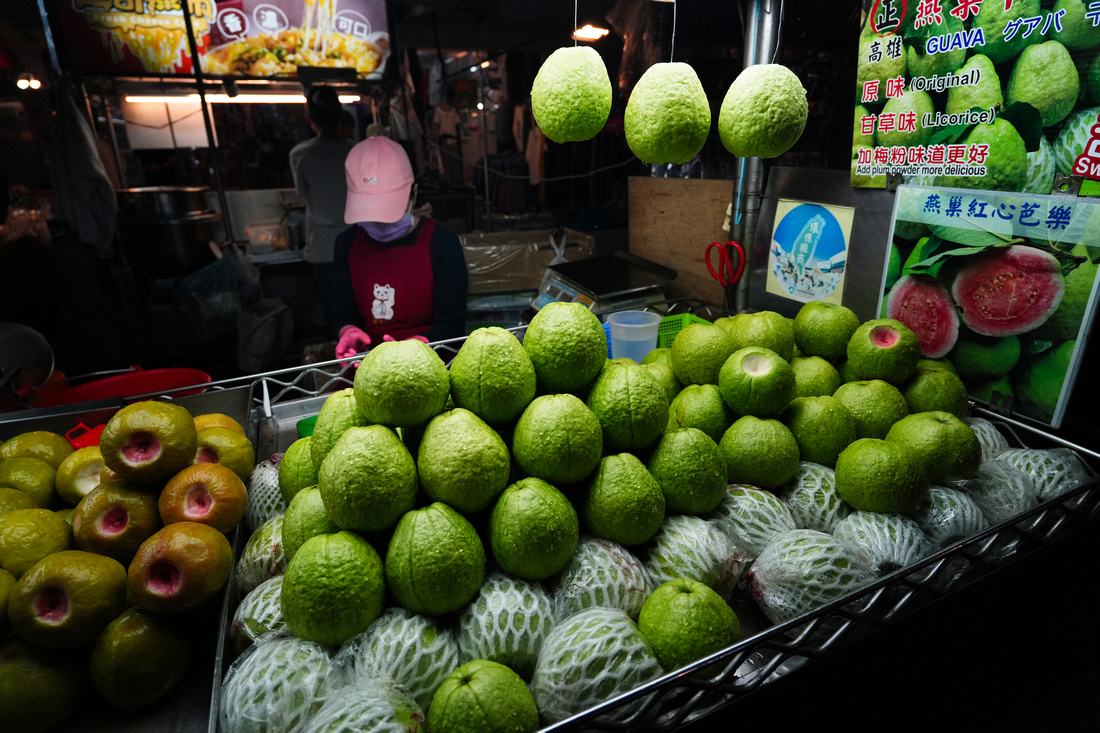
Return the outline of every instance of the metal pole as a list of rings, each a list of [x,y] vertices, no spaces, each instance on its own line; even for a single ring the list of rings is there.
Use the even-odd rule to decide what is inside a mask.
[[[120,183],[123,188],[129,187],[126,173],[120,151],[117,135],[115,129],[115,120],[113,116],[113,110],[108,97],[104,96],[103,100],[108,126],[108,130],[112,146],[112,151],[114,155]]]
[[[483,107],[481,111],[481,125],[484,151],[483,162],[485,192],[486,226],[488,230],[492,232],[492,221],[491,217],[492,205],[492,195],[489,189],[490,184],[489,165],[489,141],[488,132],[489,100],[485,92],[484,76],[486,72],[479,68],[478,80],[479,84],[479,97],[482,101]]]
[[[222,176],[220,150],[216,144],[212,120],[205,93],[205,87],[191,15],[193,0],[188,0],[183,15],[192,62],[192,69],[200,99],[200,104],[210,151],[210,165],[214,176],[226,240],[228,242],[234,242],[233,231],[224,182]]]
[[[738,162],[738,179],[733,193],[735,214],[731,223],[731,230],[735,240],[741,243],[747,260],[744,278],[739,281],[735,294],[735,302],[724,305],[738,313],[748,308],[750,274],[753,269],[752,263],[755,235],[764,188],[766,168],[762,158],[741,158]],[[771,63],[775,58],[780,42],[779,34],[783,4],[774,0],[749,0],[749,8],[745,23],[744,68],[759,64]]]

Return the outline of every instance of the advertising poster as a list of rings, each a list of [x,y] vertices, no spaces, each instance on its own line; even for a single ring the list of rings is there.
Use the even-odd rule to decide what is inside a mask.
[[[1100,202],[1088,198],[901,185],[897,190],[891,248],[885,273],[880,310],[882,316],[899,319],[919,335],[925,358],[949,358],[966,385],[971,399],[1002,407],[1010,403],[1012,413],[1058,428],[1061,424],[1088,337],[1097,303],[1097,264],[1100,259]]]
[[[804,303],[817,300],[838,304],[842,303],[848,248],[854,214],[854,209],[847,207],[815,204],[783,199],[779,199],[776,206],[775,223],[770,246],[766,289],[769,293]]]
[[[865,19],[858,50],[851,174],[852,186],[885,188],[888,174],[899,174],[910,184],[1050,194],[1056,173],[1083,176],[1082,195],[1100,195],[1100,137],[1092,131],[1100,122],[1100,0],[864,0]],[[1088,149],[1096,139],[1095,157]]]
[[[298,66],[354,68],[360,78],[381,78],[390,52],[386,0],[186,0],[204,72],[210,75],[236,77],[296,77]],[[63,51],[62,66],[69,71],[123,75],[168,75],[193,73],[182,0],[52,0],[51,24]]]
[[[189,47],[181,2],[177,0],[51,0],[49,18],[63,69],[68,71],[125,75],[166,74],[186,74],[192,71]],[[210,28],[215,18],[216,4],[214,0],[187,0],[199,53],[208,48]]]

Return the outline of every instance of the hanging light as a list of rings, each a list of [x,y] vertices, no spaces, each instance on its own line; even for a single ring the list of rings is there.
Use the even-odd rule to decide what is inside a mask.
[[[206,94],[206,103],[224,103],[251,104],[278,103],[303,104],[307,101],[303,94],[254,94],[239,92],[235,97],[228,94]],[[124,100],[128,103],[150,103],[161,104],[179,102],[199,102],[199,95],[194,93],[185,95],[127,95]],[[342,94],[337,96],[341,104],[349,104],[361,101],[360,95],[354,94]]]
[[[34,75],[28,72],[22,72],[19,76],[16,82],[17,87],[22,90],[28,90],[26,89],[36,90],[41,88],[41,81],[37,79]]]
[[[608,29],[596,27],[589,24],[575,30],[573,37],[577,40],[596,41],[601,39],[609,33]]]

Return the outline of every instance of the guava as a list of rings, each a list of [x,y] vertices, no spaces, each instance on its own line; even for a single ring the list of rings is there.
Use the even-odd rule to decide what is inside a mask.
[[[1040,16],[1040,0],[1015,0],[1007,10],[1001,2],[986,3],[972,20],[972,28],[982,30],[986,43],[983,48],[993,64],[1001,64],[1011,59],[1036,40],[1041,37],[1039,33],[1033,33],[1025,36],[1020,27],[1009,41],[1004,41],[1006,28],[1010,22],[1017,21],[1017,26],[1022,19]]]
[[[850,179],[852,187],[873,188],[886,188],[886,176],[883,174],[877,174],[871,175],[858,173],[857,168],[860,149],[870,149],[870,145],[866,146],[854,145],[852,149],[852,155],[850,168],[851,174]]]
[[[906,54],[908,75],[912,78],[920,77],[945,76],[956,71],[966,61],[967,49],[960,47],[949,51],[930,54],[925,53],[925,44],[916,39],[918,42],[907,44]],[[955,16],[945,12],[943,16],[943,25],[937,33],[948,34],[959,32],[964,30],[963,22]],[[914,18],[916,13],[911,13]]]
[[[1069,340],[1040,353],[1010,377],[1016,402],[1025,414],[1047,422],[1052,420],[1058,403],[1072,356],[1076,346],[1076,340]]]
[[[1007,375],[997,379],[968,387],[968,394],[975,399],[988,403],[993,403],[995,395],[1011,396],[1013,392],[1012,386]]]
[[[1096,249],[1078,244],[1070,253],[1088,257],[1085,261],[1064,276],[1065,290],[1061,304],[1051,317],[1030,334],[1035,338],[1055,343],[1077,337],[1081,327],[1092,289],[1097,277],[1098,264],[1091,259]]]
[[[688,64],[680,62],[654,64],[648,68],[636,84],[627,104],[624,116],[624,130],[629,148],[642,162],[685,164],[696,156],[705,144],[711,126],[711,112],[705,91],[694,69]]]
[[[770,158],[784,153],[799,140],[806,125],[808,110],[806,91],[798,77],[787,67],[777,64],[757,64],[744,69],[732,83],[721,104],[718,125],[721,140],[725,148],[735,156]]]
[[[1096,29],[1096,24],[1092,18],[1088,17],[1090,6],[1094,5],[1094,0],[1058,0],[1054,7],[1053,12],[1066,11],[1061,21],[1061,30],[1053,29],[1053,39],[1060,42],[1071,51],[1079,51],[1093,48],[1100,44],[1100,33]]]
[[[917,334],[921,344],[921,353],[927,358],[938,359],[946,355],[955,345],[959,332],[959,319],[951,294],[938,280],[928,275],[910,275],[899,278],[891,290],[887,302],[886,317],[900,321]]]
[[[1019,338],[1014,335],[999,337],[987,337],[974,334],[967,334],[959,339],[951,356],[951,360],[962,379],[968,384],[978,384],[995,380],[1008,374],[1019,361],[1021,350]]]
[[[974,256],[960,269],[951,286],[951,294],[959,308],[963,323],[976,333],[987,336],[1006,336],[1026,333],[1046,322],[1059,306],[1066,287],[1057,258],[1041,250],[1023,245],[1013,245],[1006,248],[996,247]]]
[[[960,188],[1009,191],[1020,191],[1027,181],[1028,163],[1026,146],[1022,138],[1010,122],[1002,118],[996,118],[993,123],[983,123],[976,125],[962,143],[968,145],[988,145],[989,154],[986,160],[987,173],[984,177],[967,175],[953,176],[948,175],[936,176],[935,185]]]
[[[881,52],[893,34],[867,35],[861,39],[858,52],[856,92],[862,99],[865,82],[878,81],[878,94],[875,100],[865,100],[866,104],[874,106],[886,99],[886,81],[906,74],[906,56],[902,54],[895,58]],[[880,53],[874,54],[872,46],[876,43]]]
[[[985,110],[994,107],[999,108],[1003,107],[1004,101],[999,80],[993,63],[987,55],[975,54],[956,72],[960,76],[967,75],[977,69],[979,77],[977,83],[952,87],[947,91],[946,114],[957,114],[975,107]]]
[[[1073,108],[1078,98],[1079,80],[1076,66],[1066,47],[1057,41],[1049,41],[1025,48],[1020,54],[1013,69],[1006,88],[1006,101],[1009,106],[1017,102],[1028,102],[1040,112],[1044,128],[1056,124],[1064,119]]]
[[[1087,97],[1093,103],[1100,104],[1100,53],[1088,64],[1085,80],[1086,78]]]
[[[869,110],[864,105],[857,105],[854,111],[853,134],[853,146],[872,147],[874,144],[874,133],[864,133],[862,130],[861,118],[870,114]]]
[[[884,132],[880,129],[876,134],[876,145],[890,147],[895,146],[910,147],[927,145],[934,130],[930,127],[925,127],[922,121],[925,115],[932,115],[935,110],[933,100],[926,91],[906,91],[899,97],[888,99],[880,116],[893,115],[900,120],[904,115],[914,114],[915,122],[914,129],[910,131],[902,131],[896,128],[888,132]]]
[[[557,143],[589,140],[605,126],[612,104],[612,88],[606,67],[598,52],[588,46],[575,46],[556,49],[545,61],[536,75],[531,88],[531,108],[535,120],[547,138]]]

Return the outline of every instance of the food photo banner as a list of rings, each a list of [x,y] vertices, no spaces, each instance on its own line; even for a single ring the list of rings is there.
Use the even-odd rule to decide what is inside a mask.
[[[887,175],[899,174],[910,184],[1050,194],[1056,173],[1083,176],[1082,195],[1100,194],[1100,0],[864,0],[865,21],[859,40],[855,94],[851,180],[853,187],[885,188]]]
[[[298,67],[353,68],[359,78],[381,79],[390,52],[389,21],[386,0],[186,0],[204,73],[217,76],[257,78],[298,76]],[[193,68],[181,0],[49,0],[51,28],[57,38],[62,68],[67,71],[121,75],[165,75],[192,74]]]
[[[925,358],[949,359],[974,399],[1057,428],[1061,425],[1090,332],[1098,296],[1096,285],[1100,250],[1100,202],[1086,198],[902,185],[897,189],[891,245],[882,288],[881,315],[901,321],[918,334]]]

